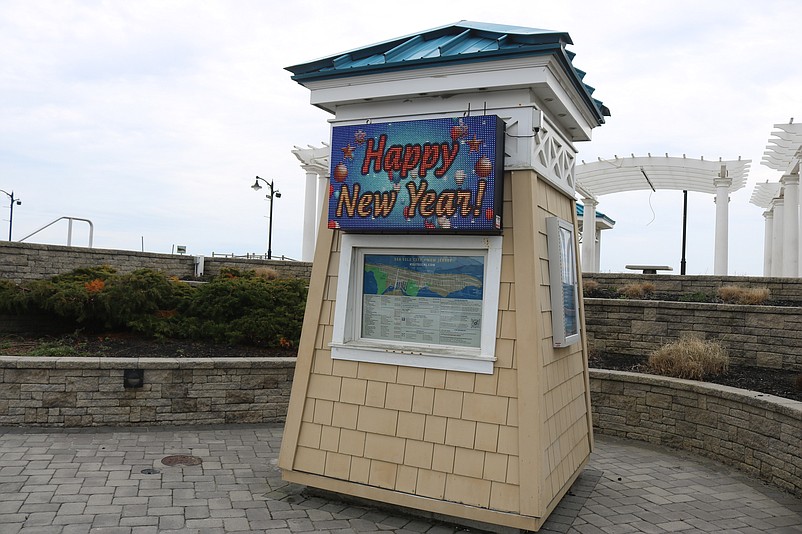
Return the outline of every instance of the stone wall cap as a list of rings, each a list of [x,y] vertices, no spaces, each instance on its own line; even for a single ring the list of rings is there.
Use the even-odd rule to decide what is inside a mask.
[[[756,313],[769,313],[789,315],[798,315],[802,314],[802,307],[794,306],[774,306],[747,304],[708,303],[702,302],[687,302],[667,300],[632,299],[628,298],[604,298],[584,297],[585,302],[602,304],[608,306],[624,307],[631,306],[653,308],[662,307],[667,308],[682,309],[738,311],[742,312],[749,311]]]
[[[591,368],[590,373],[591,378],[608,379],[615,379],[625,382],[646,384],[673,389],[679,389],[701,394],[710,395],[764,409],[766,408],[779,413],[802,420],[802,402],[753,391],[707,382],[625,371],[597,369]]]
[[[216,368],[267,368],[272,367],[283,368],[295,364],[297,359],[293,357],[241,358],[162,358],[148,357],[132,358],[110,357],[44,357],[22,356],[0,356],[0,368],[11,369],[113,369],[121,369],[143,367],[154,369],[174,369],[191,370],[195,368],[209,369]]]

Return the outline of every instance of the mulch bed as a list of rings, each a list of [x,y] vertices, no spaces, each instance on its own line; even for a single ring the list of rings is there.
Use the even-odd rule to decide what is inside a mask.
[[[798,401],[802,401],[802,373],[788,370],[757,368],[744,366],[730,366],[726,373],[716,376],[706,377],[704,381],[773,395]],[[649,373],[647,358],[627,355],[604,353],[595,353],[590,356],[589,364],[591,368]]]
[[[125,333],[118,333],[93,336],[74,336],[37,338],[28,336],[0,336],[0,355],[29,355],[32,350],[45,344],[73,347],[76,357],[145,357],[168,358],[202,358],[221,357],[236,358],[255,357],[259,358],[272,357],[296,357],[297,349],[292,347],[284,348],[270,348],[253,346],[220,344],[188,340],[170,339],[152,339]]]
[[[294,357],[298,353],[295,347],[279,348],[270,348],[240,345],[232,345],[176,339],[153,339],[125,333],[90,336],[72,336],[44,338],[14,335],[0,335],[0,355],[25,356],[45,342],[74,348],[74,356],[103,357],[228,358],[254,357],[259,358],[282,357]],[[727,373],[718,376],[705,378],[709,382],[750,390],[795,400],[802,401],[802,373],[792,371],[756,368],[731,365]],[[649,373],[645,357],[605,353],[592,353],[589,363],[592,368]]]

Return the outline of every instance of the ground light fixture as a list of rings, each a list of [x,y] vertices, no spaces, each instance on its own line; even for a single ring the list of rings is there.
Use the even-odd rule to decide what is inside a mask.
[[[144,369],[125,369],[123,375],[123,385],[125,389],[132,388],[142,388],[144,384]]]
[[[267,259],[272,259],[272,242],[273,198],[281,198],[281,193],[274,188],[274,181],[268,181],[256,175],[256,179],[251,188],[258,192],[263,187],[259,184],[259,180],[265,183],[269,190],[269,194],[265,196],[270,200],[269,213],[268,238]]]
[[[0,189],[0,193],[1,192],[8,196],[10,200],[10,209],[9,228],[8,241],[10,242],[12,239],[12,235],[13,215],[14,205],[22,205],[21,199],[15,198],[13,190],[10,194],[4,190]]]

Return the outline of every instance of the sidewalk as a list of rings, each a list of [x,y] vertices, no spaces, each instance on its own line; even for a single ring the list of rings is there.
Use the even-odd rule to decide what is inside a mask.
[[[335,534],[380,532],[451,534],[466,528],[309,496],[299,486],[283,483],[276,462],[282,435],[282,426],[218,426],[214,427],[160,427],[68,430],[0,428],[0,534],[204,534],[329,532]],[[643,444],[598,436],[592,461],[548,520],[541,533],[717,532],[786,534],[802,533],[802,501],[709,460]],[[161,460],[170,455],[178,465],[164,465]],[[198,459],[202,465],[183,466]]]

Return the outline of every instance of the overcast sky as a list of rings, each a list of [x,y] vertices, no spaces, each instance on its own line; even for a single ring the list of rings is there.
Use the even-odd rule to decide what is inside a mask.
[[[576,67],[587,72],[585,80],[612,112],[606,124],[593,131],[593,141],[578,144],[580,160],[666,153],[675,156],[753,160],[747,187],[733,194],[730,206],[730,274],[762,275],[763,211],[749,202],[755,182],[777,181],[781,175],[760,163],[774,124],[802,116],[802,49],[796,29],[802,19],[802,3],[796,0],[644,1],[553,0],[432,2],[416,0],[394,2],[226,0],[86,1],[0,0],[0,188],[23,200],[14,210],[13,239],[18,240],[64,215],[93,221],[95,247],[168,253],[181,244],[192,254],[266,252],[268,200],[250,188],[256,175],[274,181],[282,196],[274,205],[273,255],[300,258],[305,175],[291,149],[329,141],[328,114],[309,105],[309,91],[291,80],[287,66],[462,20],[517,25],[569,32]],[[601,271],[623,271],[626,263],[668,263],[679,273],[682,192],[660,191],[602,196],[598,209],[617,221],[615,229],[603,234]],[[713,274],[714,211],[712,195],[689,193],[688,274]],[[26,241],[56,244],[67,243],[67,222],[62,221]],[[0,194],[0,238],[8,236],[9,198]],[[75,223],[72,245],[88,245],[88,225]]]

